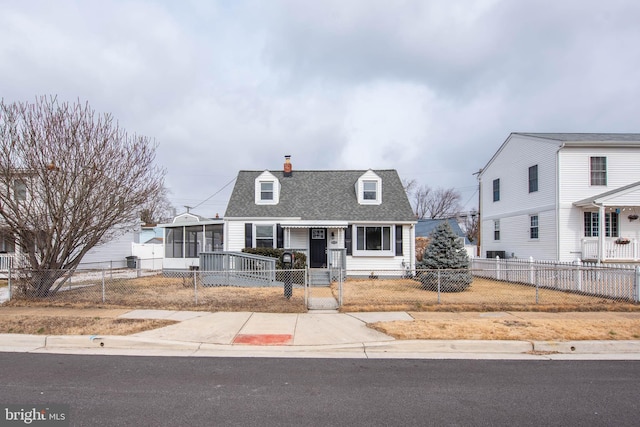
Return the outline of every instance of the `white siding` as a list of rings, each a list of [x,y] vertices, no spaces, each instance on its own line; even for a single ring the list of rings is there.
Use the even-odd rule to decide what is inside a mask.
[[[559,200],[561,205],[568,204],[618,188],[636,182],[640,181],[640,150],[628,148],[599,148],[569,147],[562,150],[560,156],[560,187]],[[607,157],[607,186],[590,186],[590,158],[593,156]]]
[[[114,262],[113,266],[116,267],[126,265],[126,257],[132,255],[131,248],[132,243],[134,240],[134,232],[130,231],[102,245],[93,247],[87,253],[82,259],[81,263],[84,268],[91,267],[87,264],[110,262]]]
[[[285,242],[285,247],[291,249],[303,249],[308,251],[308,243],[309,229],[305,228],[300,229],[290,229],[290,235],[289,242]],[[285,237],[287,232],[285,231]]]
[[[243,221],[226,221],[227,226],[225,230],[225,251],[241,251],[245,246],[245,226]]]
[[[582,258],[581,247],[581,241],[584,236],[583,223],[583,215],[584,209],[574,206],[574,202],[601,194],[635,182],[640,181],[640,151],[636,149],[609,147],[605,148],[567,147],[560,152],[559,219],[559,226],[562,233],[559,243],[559,261],[572,261],[578,258]],[[607,157],[607,186],[590,186],[590,158],[594,156]],[[640,232],[636,227],[627,220],[625,215],[621,214],[620,219],[620,235],[631,238]],[[621,196],[615,200],[622,205],[636,206],[639,200],[631,191],[628,195]]]
[[[503,145],[493,160],[483,171],[481,177],[481,256],[485,256],[487,251],[505,251],[507,255],[522,258],[533,256],[539,259],[556,259],[556,212],[555,207],[557,182],[556,159],[558,143],[516,135],[512,135]],[[530,215],[539,215],[539,240],[529,240]],[[538,165],[538,191],[529,193],[529,167]],[[493,183],[494,179],[500,179],[500,201],[493,202]],[[500,241],[494,241],[494,223],[496,219],[500,219]]]

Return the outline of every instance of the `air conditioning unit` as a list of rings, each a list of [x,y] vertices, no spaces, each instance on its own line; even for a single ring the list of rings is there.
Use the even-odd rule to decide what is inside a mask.
[[[505,259],[506,257],[506,252],[504,251],[486,251],[486,258],[490,259],[494,259],[497,257],[499,257],[501,259]]]

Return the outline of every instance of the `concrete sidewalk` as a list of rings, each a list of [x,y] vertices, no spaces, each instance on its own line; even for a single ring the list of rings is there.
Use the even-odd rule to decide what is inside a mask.
[[[176,324],[127,336],[44,336],[9,334],[0,334],[0,351],[51,353],[188,356],[207,357],[217,356],[248,357],[427,358],[446,359],[542,359],[546,360],[589,359],[640,360],[640,341],[577,341],[573,342],[438,340],[398,340],[367,327],[367,323],[418,318],[445,319],[455,316],[509,316],[509,313],[423,313],[391,312],[356,313],[318,312],[290,314],[239,312],[212,312],[157,310],[115,310],[93,309],[82,311],[82,315],[134,319],[161,319],[176,320]],[[0,315],[42,314],[43,308],[13,308],[0,310]],[[56,309],[57,315],[78,315],[78,309]],[[524,315],[547,317],[556,313],[528,313]],[[612,314],[602,313],[606,318]]]

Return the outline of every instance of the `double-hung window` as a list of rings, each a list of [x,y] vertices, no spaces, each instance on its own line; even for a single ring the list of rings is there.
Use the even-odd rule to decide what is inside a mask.
[[[499,241],[500,239],[500,220],[494,220],[494,240]]]
[[[539,235],[539,219],[538,215],[531,215],[530,218],[530,238],[533,239],[538,239]]]
[[[23,180],[17,179],[15,180],[14,181],[14,192],[15,200],[18,201],[25,201],[27,196],[27,189],[26,184]]]
[[[500,200],[500,179],[497,179],[493,180],[493,201],[495,202]]]
[[[259,248],[263,247],[270,248],[274,248],[274,229],[273,225],[256,225],[255,230],[255,247]]]
[[[375,181],[364,181],[363,184],[363,200],[377,200],[377,182]]]
[[[260,200],[263,201],[270,201],[274,200],[274,183],[271,181],[262,181],[264,182],[260,182]]]
[[[590,184],[594,186],[607,186],[607,157],[590,157]]]

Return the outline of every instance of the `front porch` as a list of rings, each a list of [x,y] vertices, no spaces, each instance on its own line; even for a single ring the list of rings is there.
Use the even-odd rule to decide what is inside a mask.
[[[639,244],[637,239],[613,238],[605,238],[601,249],[599,238],[586,238],[581,241],[582,260],[596,262],[640,262]]]

